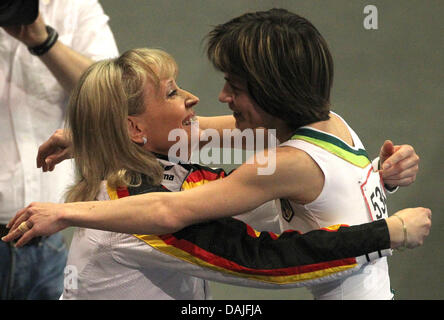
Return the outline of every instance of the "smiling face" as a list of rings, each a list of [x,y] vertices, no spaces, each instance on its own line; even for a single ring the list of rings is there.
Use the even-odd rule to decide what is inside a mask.
[[[233,115],[236,121],[236,127],[241,130],[244,130],[249,128],[253,129],[257,128],[276,129],[278,139],[285,141],[292,130],[283,120],[268,113],[261,108],[254,100],[249,93],[246,82],[238,77],[225,73],[224,76],[226,82],[219,95],[219,101],[228,104],[228,107],[233,111]]]
[[[145,110],[142,114],[128,117],[130,133],[134,142],[142,143],[143,139],[142,137],[146,137],[148,141],[143,147],[150,151],[167,155],[169,148],[177,141],[168,141],[168,136],[171,131],[175,129],[184,129],[190,138],[191,134],[191,125],[190,121],[194,118],[195,114],[192,108],[199,102],[198,98],[189,92],[178,87],[174,78],[160,79],[158,87],[148,79],[144,91]]]
[[[281,141],[286,141],[291,134],[293,130],[287,123],[278,117],[270,114],[261,108],[250,95],[247,86],[246,81],[238,77],[231,75],[228,73],[224,73],[225,82],[224,86],[219,94],[219,101],[228,104],[228,107],[233,111],[233,115],[236,121],[236,127],[241,130],[259,128],[274,129],[276,130],[277,138]]]
[[[228,107],[233,111],[233,115],[236,120],[236,127],[242,130],[248,128],[267,127],[267,123],[271,120],[271,116],[269,115],[259,107],[249,95],[246,83],[239,78],[225,73],[224,76],[226,82],[219,95],[219,101],[228,104]]]

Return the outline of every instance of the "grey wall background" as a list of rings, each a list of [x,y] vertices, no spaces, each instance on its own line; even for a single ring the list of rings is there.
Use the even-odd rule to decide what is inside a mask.
[[[101,4],[110,18],[110,24],[121,52],[134,47],[159,47],[171,53],[177,59],[180,69],[178,84],[200,97],[201,103],[195,110],[202,115],[230,114],[228,109],[216,100],[224,78],[210,66],[205,57],[202,40],[212,26],[226,21],[245,12],[280,7],[293,11],[309,19],[319,30],[328,42],[335,60],[335,77],[332,95],[333,109],[342,115],[358,133],[370,154],[376,156],[385,139],[390,138],[397,144],[412,144],[421,158],[420,171],[416,182],[408,188],[403,188],[394,195],[389,197],[389,207],[393,212],[406,207],[426,206],[433,209],[433,225],[431,234],[422,248],[396,253],[389,260],[392,283],[397,299],[444,299],[444,255],[443,251],[444,227],[442,174],[443,170],[444,118],[443,114],[444,28],[444,0],[280,0],[249,1],[238,0],[101,0]],[[307,289],[275,290],[260,290],[211,283],[214,299],[312,299]],[[364,15],[363,10],[367,4],[374,4],[378,10],[379,30],[366,30],[363,26]]]

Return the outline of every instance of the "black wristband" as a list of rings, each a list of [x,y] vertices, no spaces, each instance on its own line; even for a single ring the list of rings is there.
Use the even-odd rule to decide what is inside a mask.
[[[51,49],[52,46],[54,45],[58,38],[58,34],[55,29],[47,25],[46,28],[48,35],[47,39],[41,44],[37,46],[33,47],[28,47],[29,52],[33,55],[40,56],[44,54]]]

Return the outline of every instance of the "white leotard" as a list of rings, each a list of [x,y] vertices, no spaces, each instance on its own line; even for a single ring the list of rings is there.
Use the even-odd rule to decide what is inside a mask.
[[[355,225],[369,222],[375,219],[386,217],[387,213],[384,190],[378,173],[373,170],[363,145],[356,133],[347,125],[349,131],[353,139],[354,146],[349,145],[337,137],[310,127],[304,127],[298,130],[292,138],[279,146],[290,146],[304,151],[315,161],[324,174],[325,182],[321,193],[312,203],[301,205],[291,201],[284,203],[278,200],[282,205],[281,226],[282,230],[295,229],[305,232],[337,224]],[[381,258],[367,264],[358,272],[347,278],[310,287],[316,299],[392,299],[393,295],[390,288],[390,282],[386,258]],[[367,198],[364,191],[370,188],[374,188],[367,191]],[[374,182],[370,187],[370,180]]]

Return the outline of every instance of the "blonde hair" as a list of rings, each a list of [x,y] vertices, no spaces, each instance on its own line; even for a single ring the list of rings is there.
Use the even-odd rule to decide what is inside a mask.
[[[73,157],[75,161],[76,175],[75,183],[67,192],[65,196],[66,202],[94,200],[98,194],[102,180],[107,180],[109,187],[136,186],[141,184],[141,174],[145,174],[148,182],[154,185],[160,184],[163,172],[163,168],[152,153],[145,150],[130,139],[127,124],[128,115],[139,115],[145,111],[145,96],[153,92],[146,92],[146,81],[152,82],[157,90],[160,80],[169,77],[177,77],[177,65],[174,59],[167,53],[161,50],[153,49],[131,49],[117,58],[97,62],[88,68],[79,81],[72,93],[69,102],[66,123],[72,134],[73,150]]]

